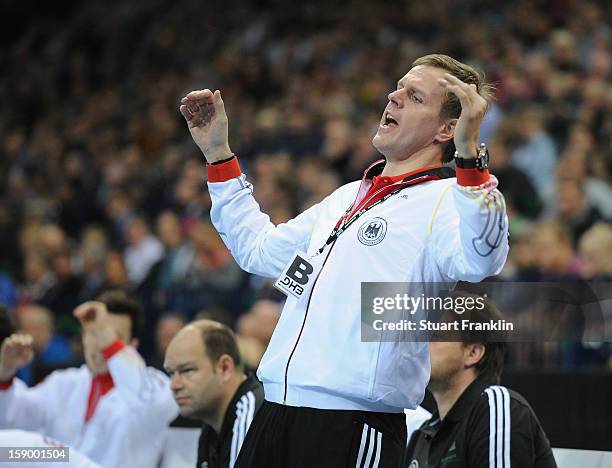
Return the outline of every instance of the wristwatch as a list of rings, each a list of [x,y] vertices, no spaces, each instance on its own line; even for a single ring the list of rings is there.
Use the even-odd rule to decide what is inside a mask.
[[[460,157],[458,151],[455,151],[454,158],[455,163],[458,168],[469,169],[476,168],[482,170],[489,167],[489,153],[485,143],[481,143],[478,150],[478,154],[476,158],[464,158]]]

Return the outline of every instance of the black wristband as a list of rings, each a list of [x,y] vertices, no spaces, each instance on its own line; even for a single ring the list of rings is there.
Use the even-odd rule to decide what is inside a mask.
[[[237,156],[233,155],[232,156],[226,159],[220,160],[221,161],[216,161],[212,163],[208,163],[206,164],[213,165],[222,164],[230,161],[236,157]]]

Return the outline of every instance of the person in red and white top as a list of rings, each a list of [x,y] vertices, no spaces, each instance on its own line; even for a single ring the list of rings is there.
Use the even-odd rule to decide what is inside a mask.
[[[32,338],[27,335],[14,334],[4,340],[0,349],[0,429],[12,428],[33,431],[53,438],[80,452],[104,467],[152,467],[158,465],[169,423],[179,414],[171,392],[168,377],[160,371],[148,367],[136,350],[138,333],[142,320],[142,310],[138,304],[121,291],[110,291],[101,295],[97,301],[86,302],[75,309],[74,314],[83,325],[83,342],[86,365],[76,368],[55,371],[36,387],[29,388],[13,375],[33,358]]]

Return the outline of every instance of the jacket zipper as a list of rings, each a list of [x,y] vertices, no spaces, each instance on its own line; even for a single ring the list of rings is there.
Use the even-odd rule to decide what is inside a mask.
[[[288,359],[285,371],[283,404],[286,405],[287,394],[288,390],[288,371],[290,363],[299,343],[304,328],[308,313],[311,300],[316,284],[335,245],[335,240],[331,245],[327,255],[324,260],[320,270],[315,279],[309,295],[303,321],[296,341]],[[362,200],[363,206],[366,206],[368,202],[374,198],[389,186],[379,189],[364,202]],[[401,185],[401,182],[397,182],[391,185]],[[352,217],[350,212],[348,220]],[[412,186],[417,184],[408,184]],[[356,213],[352,215],[355,216]],[[358,191],[359,194],[360,189]]]
[[[320,270],[315,279],[309,295],[305,312],[304,318],[302,323],[301,328],[293,348],[289,356],[286,367],[285,371],[284,394],[283,400],[283,404],[286,404],[287,395],[288,387],[288,371],[291,360],[293,355],[296,350],[302,334],[305,324],[307,317],[312,296],[317,282],[333,249],[335,242],[330,246],[330,248],[327,255],[324,260]]]
[[[331,245],[331,246],[315,279],[309,295],[304,317],[298,336],[288,359],[285,371],[283,404],[286,404],[288,388],[288,371],[290,363],[299,343],[304,328],[308,313],[311,300],[316,284],[335,245],[335,240]],[[388,187],[385,187],[378,190],[373,194],[364,202],[359,202],[365,205]],[[351,217],[349,212],[349,219]]]

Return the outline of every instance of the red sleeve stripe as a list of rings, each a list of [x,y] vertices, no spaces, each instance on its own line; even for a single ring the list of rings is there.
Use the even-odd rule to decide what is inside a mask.
[[[458,184],[464,186],[479,186],[485,183],[489,180],[490,175],[488,169],[481,170],[477,168],[472,168],[468,169],[456,167],[456,175]]]
[[[240,176],[241,172],[240,166],[236,157],[235,156],[227,161],[217,164],[207,164],[208,182],[224,182]]]

